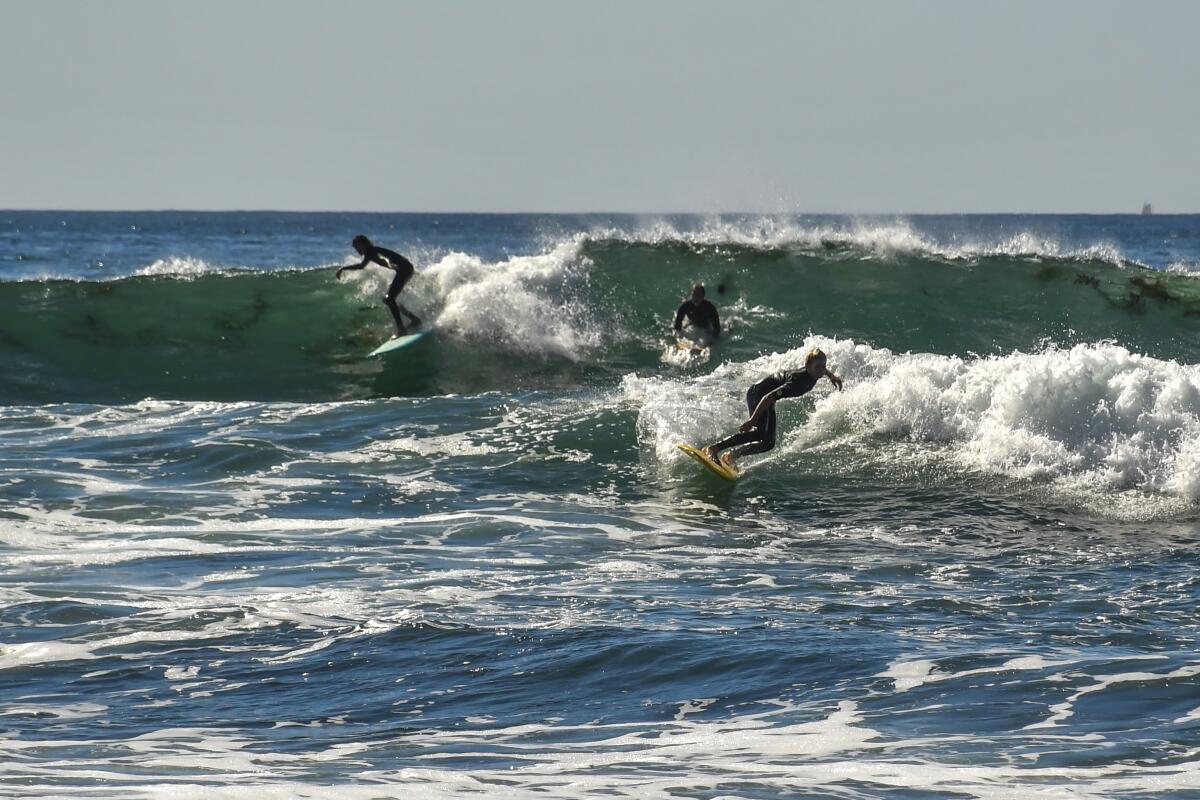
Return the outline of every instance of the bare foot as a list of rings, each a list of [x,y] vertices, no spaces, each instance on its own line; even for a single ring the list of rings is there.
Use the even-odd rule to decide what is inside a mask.
[[[712,445],[701,448],[701,452],[705,457],[714,462],[717,462],[717,459],[713,452],[713,447]]]
[[[734,459],[730,453],[723,453],[720,458],[720,463],[730,469],[736,469],[736,467]]]

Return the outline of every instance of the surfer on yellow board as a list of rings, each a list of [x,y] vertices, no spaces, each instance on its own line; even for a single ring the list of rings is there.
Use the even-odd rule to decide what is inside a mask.
[[[817,347],[807,354],[803,370],[772,375],[752,385],[746,395],[750,416],[739,428],[737,433],[705,447],[700,451],[708,458],[732,471],[736,470],[735,458],[768,451],[776,444],[776,417],[774,406],[779,399],[800,396],[810,391],[821,377],[827,377],[839,391],[842,387],[842,379],[827,369],[827,355]],[[722,451],[737,446],[736,451],[722,455]]]

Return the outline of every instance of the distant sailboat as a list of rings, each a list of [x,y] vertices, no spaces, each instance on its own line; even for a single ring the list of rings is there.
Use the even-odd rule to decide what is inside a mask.
[[[1152,205],[1148,202],[1143,204],[1141,215],[1151,215],[1153,212]]]

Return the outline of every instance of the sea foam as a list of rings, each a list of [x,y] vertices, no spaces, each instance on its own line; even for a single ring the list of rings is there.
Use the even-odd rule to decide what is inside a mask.
[[[675,460],[674,441],[707,442],[733,431],[748,415],[742,398],[748,385],[771,373],[802,368],[805,353],[815,345],[827,350],[832,368],[845,379],[845,391],[835,392],[822,381],[811,395],[815,402],[799,430],[783,431],[779,459],[825,442],[856,451],[859,457],[885,465],[899,446],[911,453],[914,443],[925,458],[951,462],[961,473],[981,473],[1052,486],[1058,490],[1088,493],[1130,492],[1176,499],[1190,506],[1200,501],[1200,367],[1139,355],[1111,342],[989,357],[967,357],[895,352],[846,340],[811,337],[801,347],[740,363],[723,365],[709,375],[688,379],[626,377],[623,390],[639,406],[638,433],[654,447],[660,459]]]
[[[506,349],[532,355],[554,355],[577,359],[587,350],[601,345],[602,329],[582,299],[582,291],[588,280],[590,263],[579,255],[579,239],[572,239],[538,255],[514,256],[499,263],[489,263],[477,256],[453,252],[423,271],[422,277],[431,288],[418,289],[436,305],[436,326],[470,341],[501,345]]]

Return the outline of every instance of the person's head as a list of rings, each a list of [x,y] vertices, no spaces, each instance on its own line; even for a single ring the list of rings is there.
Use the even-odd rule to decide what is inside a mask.
[[[827,366],[827,355],[819,348],[814,348],[806,355],[805,364],[805,369],[809,374],[815,378],[820,378],[825,374]]]
[[[358,234],[352,241],[353,248],[361,255],[365,255],[373,249],[373,246],[369,239],[364,235]]]
[[[691,294],[691,300],[698,303],[705,299],[705,290],[704,285],[698,284],[693,287]]]

